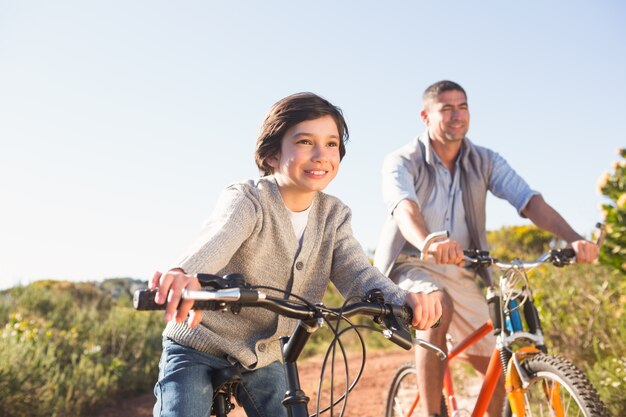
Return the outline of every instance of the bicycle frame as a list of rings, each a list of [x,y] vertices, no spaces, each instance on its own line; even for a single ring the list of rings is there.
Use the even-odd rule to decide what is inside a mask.
[[[486,410],[492,395],[498,382],[501,372],[500,351],[496,348],[493,352],[489,363],[487,372],[480,390],[472,416],[483,416]],[[449,360],[453,359],[480,340],[488,334],[493,331],[493,325],[490,320],[469,335],[448,353]],[[459,411],[456,401],[451,373],[449,366],[447,366],[444,375],[444,391],[451,416]]]
[[[309,398],[301,388],[297,366],[297,361],[303,349],[313,332],[318,326],[316,320],[311,321],[299,321],[297,328],[293,332],[291,337],[281,339],[283,346],[283,365],[285,372],[287,389],[283,403],[290,417],[309,417],[308,404]]]

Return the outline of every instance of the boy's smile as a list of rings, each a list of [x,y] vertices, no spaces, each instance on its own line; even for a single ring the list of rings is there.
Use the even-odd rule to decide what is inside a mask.
[[[280,153],[269,160],[269,164],[274,168],[274,175],[287,208],[293,211],[303,211],[309,207],[316,193],[325,189],[336,176],[340,161],[339,146],[341,142],[335,120],[332,116],[328,115],[317,119],[304,121],[288,129],[282,139]]]

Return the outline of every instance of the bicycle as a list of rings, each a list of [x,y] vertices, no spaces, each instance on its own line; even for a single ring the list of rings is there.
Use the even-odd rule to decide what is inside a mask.
[[[464,251],[466,261],[481,267],[495,266],[502,271],[499,281],[499,288],[493,285],[487,287],[486,295],[491,319],[453,347],[449,346],[448,360],[452,360],[492,331],[497,337],[495,346],[471,416],[484,416],[502,372],[504,372],[507,396],[503,406],[503,417],[545,416],[570,416],[600,417],[608,416],[608,411],[585,375],[566,359],[556,356],[548,355],[538,313],[527,273],[532,269],[548,262],[560,268],[574,262],[575,254],[572,249],[554,249],[544,254],[535,261],[529,262],[516,259],[510,262],[503,262],[491,257],[487,251]],[[392,380],[386,403],[386,417],[406,417],[426,414],[419,407],[420,398],[414,364],[409,363],[399,367]],[[469,413],[457,406],[450,369],[446,365],[441,403],[441,415],[456,417]],[[449,236],[446,231],[429,234],[423,253],[428,253],[427,247],[436,241],[445,239]],[[604,232],[602,225],[598,224],[600,231],[598,245],[602,243]]]
[[[322,373],[318,390],[321,390],[321,382],[328,357],[332,352],[334,364],[335,345],[339,347],[343,355],[346,374],[346,388],[344,394],[337,399],[333,399],[332,374],[330,388],[331,396],[330,405],[320,411],[320,398],[319,391],[315,416],[330,410],[332,415],[333,407],[343,402],[339,416],[344,416],[349,392],[356,386],[365,365],[365,347],[363,338],[358,332],[359,327],[381,331],[384,337],[406,350],[413,348],[412,337],[408,329],[412,318],[412,312],[409,307],[386,303],[381,290],[372,290],[365,296],[355,301],[348,299],[340,308],[329,308],[319,304],[313,304],[302,298],[275,288],[263,287],[254,287],[246,283],[244,278],[239,274],[231,274],[223,277],[207,274],[197,274],[198,278],[209,287],[198,290],[184,290],[181,298],[194,300],[194,310],[219,310],[236,314],[243,308],[263,308],[287,317],[300,320],[291,336],[280,339],[283,345],[282,352],[287,388],[283,402],[290,417],[308,417],[308,405],[309,399],[301,388],[297,366],[298,359],[311,335],[325,323],[335,333],[322,365]],[[235,365],[213,375],[213,407],[210,415],[225,417],[235,406],[232,399],[241,379],[238,367]],[[347,358],[339,336],[350,330],[355,330],[361,343],[362,359],[361,368],[349,386]],[[134,295],[133,303],[136,310],[163,310],[166,305],[154,303],[155,290],[137,290]],[[370,316],[378,327],[350,323],[349,318],[358,315]],[[424,341],[419,341],[420,345],[441,354],[438,348]],[[260,289],[270,290],[289,295],[285,298],[270,295]],[[339,329],[339,322],[344,322],[348,324],[347,328]]]

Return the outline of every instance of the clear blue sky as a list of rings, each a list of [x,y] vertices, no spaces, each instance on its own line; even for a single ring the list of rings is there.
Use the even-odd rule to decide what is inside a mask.
[[[626,145],[624,130],[626,85],[626,3],[619,0],[569,1],[302,1],[64,1],[44,2],[0,0],[0,285],[7,286],[42,278],[93,280],[122,276],[148,278],[154,269],[170,265],[191,242],[226,183],[258,175],[253,159],[255,135],[266,112],[277,99],[298,91],[314,91],[343,108],[352,134],[338,177],[328,190],[353,207],[353,230],[365,249],[374,249],[385,214],[380,188],[380,166],[383,155],[407,142],[424,129],[419,116],[421,91],[434,80],[453,79],[468,91],[472,121],[468,137],[501,153],[580,233],[589,234],[600,215],[596,182],[618,157],[614,149]],[[489,199],[488,228],[524,223],[509,205]]]

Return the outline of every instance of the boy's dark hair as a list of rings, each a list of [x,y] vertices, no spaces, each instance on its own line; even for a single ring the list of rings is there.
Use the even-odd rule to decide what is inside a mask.
[[[272,175],[275,169],[268,164],[268,159],[280,153],[283,136],[288,129],[304,121],[313,120],[328,115],[332,116],[336,123],[340,139],[339,150],[341,160],[345,154],[345,143],[349,138],[348,128],[340,108],[333,105],[325,99],[315,94],[308,92],[303,92],[288,96],[280,100],[272,106],[263,123],[256,143],[255,160],[260,171],[265,175]]]
[[[442,93],[455,90],[463,93],[467,100],[467,95],[464,89],[458,83],[451,81],[447,80],[443,80],[435,83],[426,88],[423,94],[422,98],[423,104],[430,100],[437,100]]]

